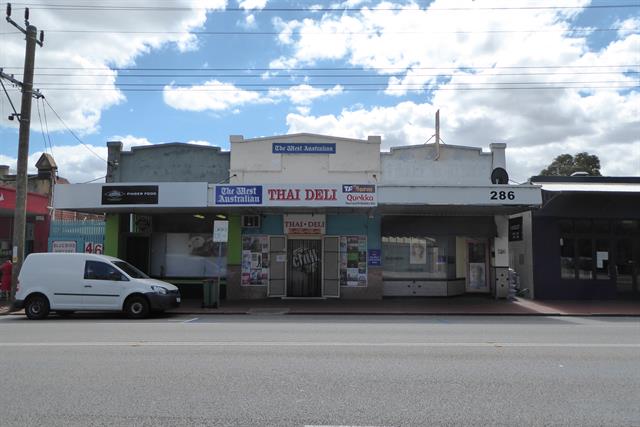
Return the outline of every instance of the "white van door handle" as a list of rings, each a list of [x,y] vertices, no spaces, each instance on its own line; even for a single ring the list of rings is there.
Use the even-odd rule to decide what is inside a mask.
[[[85,288],[90,288],[93,286],[91,285],[84,285]]]

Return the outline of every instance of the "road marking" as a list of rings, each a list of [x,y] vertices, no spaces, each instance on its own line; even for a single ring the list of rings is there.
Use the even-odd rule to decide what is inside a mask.
[[[182,322],[183,323],[188,323],[193,322],[199,320],[199,318],[191,318],[193,319],[189,319]]]
[[[391,342],[382,343],[376,342],[300,342],[278,341],[142,341],[111,341],[79,342],[6,342],[0,343],[0,347],[116,347],[120,346],[153,347],[391,347],[436,348],[456,347],[479,348],[627,348],[631,349],[640,348],[640,343],[545,343],[473,342],[399,342],[395,343]]]

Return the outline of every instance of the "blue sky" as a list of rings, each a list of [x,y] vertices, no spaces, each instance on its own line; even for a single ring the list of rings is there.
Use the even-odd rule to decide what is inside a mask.
[[[361,138],[381,134],[384,147],[424,143],[434,134],[434,111],[441,109],[442,139],[447,144],[487,147],[492,142],[507,142],[508,169],[514,181],[521,181],[543,169],[557,154],[587,151],[600,157],[604,175],[640,175],[640,8],[637,1],[539,0],[446,0],[403,2],[354,0],[345,1],[199,0],[106,0],[99,5],[87,0],[13,2],[14,19],[20,23],[24,5],[31,7],[31,23],[45,31],[45,46],[36,51],[36,84],[51,105],[33,103],[30,166],[43,151],[52,152],[59,165],[60,175],[79,183],[105,176],[106,140],[121,139],[126,147],[167,142],[187,142],[228,147],[229,134],[243,134],[245,138],[302,132]],[[0,67],[22,79],[24,40],[8,22],[0,24]],[[6,118],[12,111],[4,93],[0,93],[0,162],[14,167],[17,154],[17,127]],[[19,105],[19,92],[7,85],[15,106]]]

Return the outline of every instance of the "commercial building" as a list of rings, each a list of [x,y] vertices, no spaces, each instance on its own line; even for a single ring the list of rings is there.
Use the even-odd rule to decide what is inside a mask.
[[[627,299],[640,297],[640,177],[597,177],[587,176],[553,177],[538,176],[531,179],[531,183],[542,186],[543,203],[540,209],[514,216],[510,219],[512,228],[518,238],[510,242],[513,266],[519,272],[523,287],[529,289],[533,297],[541,299]]]
[[[181,285],[185,294],[204,278],[221,275],[226,277],[226,297],[232,299],[282,297],[311,298],[381,298],[385,296],[449,296],[470,293],[505,296],[507,287],[509,215],[528,210],[541,204],[539,186],[508,184],[504,144],[492,144],[490,153],[477,148],[435,144],[398,147],[382,153],[380,136],[356,139],[305,134],[246,139],[239,135],[230,137],[230,153],[214,147],[168,144],[135,148],[124,153],[120,142],[109,142],[107,184],[60,185],[56,191],[55,207],[107,213],[105,252],[126,259],[150,274]],[[228,240],[224,245],[213,241],[212,232],[215,220],[228,221]]]

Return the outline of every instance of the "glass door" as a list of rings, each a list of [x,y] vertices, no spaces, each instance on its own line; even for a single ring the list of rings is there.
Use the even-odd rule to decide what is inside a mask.
[[[616,241],[616,255],[615,266],[617,291],[618,295],[639,295],[639,272],[637,248],[634,247],[632,238],[623,238]]]
[[[488,263],[488,242],[485,240],[467,240],[467,267],[466,292],[489,292],[490,290],[488,276],[489,278]]]

